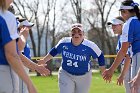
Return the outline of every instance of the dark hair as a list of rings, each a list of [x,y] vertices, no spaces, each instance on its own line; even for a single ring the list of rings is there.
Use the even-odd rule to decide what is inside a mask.
[[[0,0],[0,9],[3,11],[7,10],[6,9],[6,0]]]
[[[123,1],[121,4],[125,6],[131,6],[135,8],[133,9],[129,9],[127,10],[131,13],[136,13],[136,15],[138,18],[139,21],[140,19],[140,11],[138,5],[138,4],[131,0],[125,0],[127,1]]]
[[[16,19],[20,22],[22,22],[28,19],[25,18],[22,18],[16,17]]]
[[[11,13],[15,14],[15,11],[13,6],[11,4],[8,9],[8,11],[13,12]]]

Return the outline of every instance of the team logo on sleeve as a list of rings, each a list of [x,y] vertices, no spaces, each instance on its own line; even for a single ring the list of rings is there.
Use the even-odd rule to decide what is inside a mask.
[[[68,50],[68,47],[67,46],[63,46],[63,47],[64,50]]]
[[[82,49],[82,52],[86,51],[86,49]]]

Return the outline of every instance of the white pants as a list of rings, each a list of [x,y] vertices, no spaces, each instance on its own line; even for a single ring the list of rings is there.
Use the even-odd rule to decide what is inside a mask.
[[[128,71],[125,76],[124,80],[125,92],[126,93],[131,93],[131,88],[130,90],[131,87],[129,83],[128,83],[131,79],[131,65]],[[121,65],[122,70],[124,66],[125,65]]]
[[[140,68],[140,53],[136,53],[132,58],[132,75],[131,76],[132,78],[136,76],[137,73],[139,68]],[[139,93],[140,93],[140,88],[138,92]]]
[[[28,90],[27,86],[24,82],[24,81],[19,78],[19,93],[29,93]],[[29,69],[25,67],[24,68],[27,74],[29,74]]]
[[[12,70],[10,66],[6,65],[0,65],[0,93],[19,93],[19,79],[17,74]]]
[[[59,81],[59,85],[60,93],[88,93],[90,86],[92,78],[92,72],[90,71],[84,75],[78,76],[69,74],[69,73],[62,69],[61,70],[60,68],[58,77]]]

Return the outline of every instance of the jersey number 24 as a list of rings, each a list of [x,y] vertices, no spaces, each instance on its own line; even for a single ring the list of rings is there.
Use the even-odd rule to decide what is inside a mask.
[[[78,62],[72,62],[72,60],[67,60],[67,66],[71,66],[78,67]]]

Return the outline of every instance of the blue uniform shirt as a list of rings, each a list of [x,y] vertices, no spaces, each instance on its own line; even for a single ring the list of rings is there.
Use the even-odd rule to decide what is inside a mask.
[[[133,55],[134,55],[139,52],[140,52],[140,22],[136,16],[129,18],[123,26],[122,36],[122,40],[120,41],[125,42],[130,42],[132,46]]]
[[[80,45],[76,46],[73,45],[71,41],[71,37],[66,37],[62,39],[58,42],[58,43],[50,52],[51,55],[54,56],[59,53],[63,54],[62,55],[62,68],[71,74],[76,75],[81,75],[89,71],[90,69],[90,65],[91,63],[90,58],[92,57],[95,58],[93,59],[98,58],[100,67],[105,65],[104,58],[104,57],[101,51],[95,43],[90,41],[86,39],[84,39],[82,43]]]
[[[3,12],[0,10],[0,65],[8,65],[8,62],[7,62],[4,50],[4,46],[11,41],[17,39],[19,36],[17,32],[17,27],[16,20],[15,16],[11,13],[7,11]]]
[[[30,48],[28,44],[27,42],[24,48],[23,54],[28,58],[31,59]]]
[[[118,53],[122,45],[121,39],[121,35],[119,36],[118,37],[118,41],[116,49],[117,54]],[[133,54],[132,50],[132,46],[130,45],[128,49],[126,54],[128,54],[131,58]],[[123,60],[121,64],[124,64],[124,60]]]

